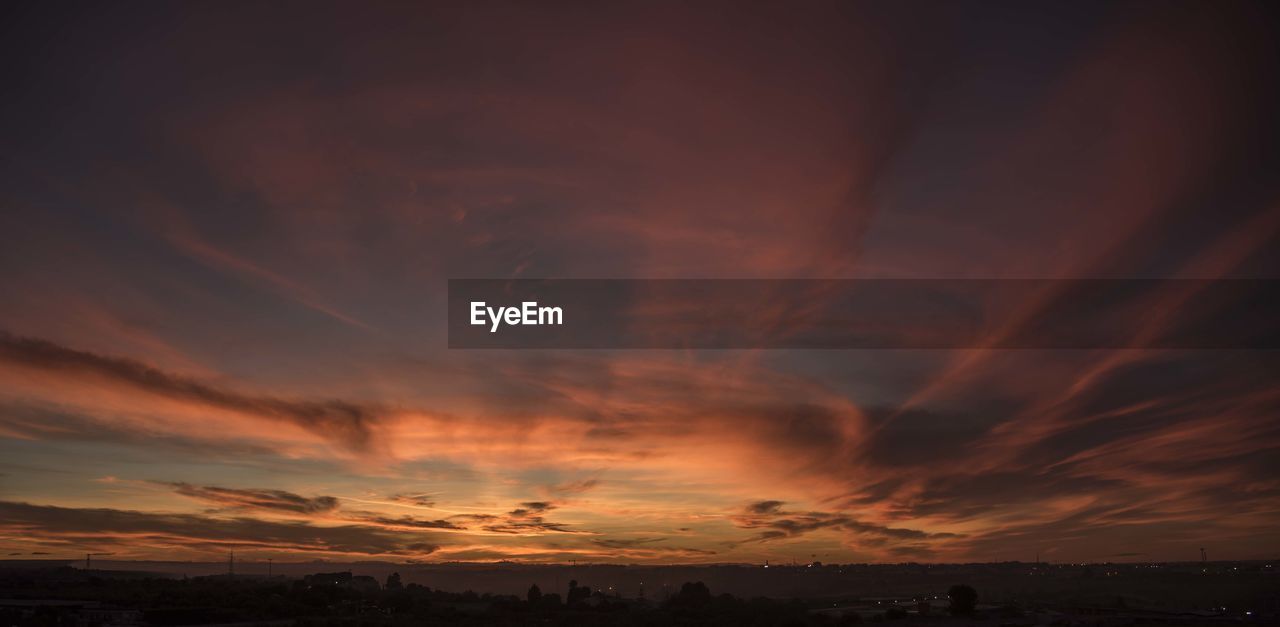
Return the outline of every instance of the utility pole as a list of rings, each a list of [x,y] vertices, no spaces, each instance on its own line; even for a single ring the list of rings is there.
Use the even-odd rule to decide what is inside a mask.
[[[234,576],[234,551],[229,552],[228,569],[228,573],[229,577]]]
[[[91,557],[95,555],[100,555],[104,556],[106,555],[110,555],[113,553],[86,553],[85,560],[85,571],[89,570],[91,567]]]
[[[1202,564],[1207,562],[1207,556],[1206,549],[1204,548],[1200,548],[1200,551]]]
[[[268,577],[270,578],[272,575],[272,558],[268,558]]]

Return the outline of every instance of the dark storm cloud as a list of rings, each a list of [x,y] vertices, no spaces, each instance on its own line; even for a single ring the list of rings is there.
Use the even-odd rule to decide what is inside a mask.
[[[206,550],[244,547],[309,552],[412,556],[433,552],[439,546],[432,537],[402,532],[390,532],[372,527],[353,525],[324,527],[302,522],[277,522],[244,517],[218,518],[202,515],[155,513],[103,508],[69,508],[0,501],[0,533],[20,536],[38,532],[39,540],[47,545],[69,548],[93,548],[117,545],[133,548],[152,545],[162,547],[175,545],[187,548]]]
[[[339,508],[338,498],[330,496],[305,497],[288,491],[268,489],[237,489],[212,486],[198,486],[182,482],[162,483],[173,488],[176,493],[221,507],[236,509],[250,509],[271,510],[304,514],[321,514],[333,512]]]
[[[58,374],[96,376],[113,383],[128,385],[142,391],[174,399],[296,424],[354,450],[366,450],[374,440],[374,428],[383,410],[377,407],[336,400],[313,401],[284,399],[247,394],[162,371],[135,360],[101,355],[69,348],[44,340],[17,337],[0,331],[0,359],[22,367],[44,370]]]

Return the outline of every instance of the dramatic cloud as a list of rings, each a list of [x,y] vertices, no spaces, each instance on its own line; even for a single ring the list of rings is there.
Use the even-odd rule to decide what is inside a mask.
[[[43,340],[16,337],[0,331],[0,360],[17,366],[48,371],[66,376],[95,377],[134,387],[143,392],[247,414],[262,418],[292,422],[354,449],[364,449],[370,446],[373,436],[373,424],[377,422],[380,410],[339,400],[321,401],[293,401],[264,396],[250,395],[161,371],[134,360],[100,355],[68,348]]]
[[[184,552],[192,550],[210,551],[263,548],[280,551],[345,555],[417,557],[427,555],[439,548],[431,536],[400,533],[356,525],[320,526],[302,522],[275,522],[249,518],[220,518],[190,514],[166,514],[102,508],[69,508],[0,501],[0,532],[9,540],[38,532],[37,542],[51,548],[74,551],[117,547],[122,550],[163,554],[167,551]]]
[[[773,500],[767,501],[761,501],[753,503],[747,506],[746,511],[751,514],[758,515],[778,514],[784,502]]]
[[[440,519],[432,520],[407,516],[392,517],[379,515],[366,512],[348,512],[343,518],[347,520],[387,527],[414,529],[434,529],[461,530],[465,528],[451,521]]]
[[[11,15],[1,42],[12,70],[0,160],[0,491],[0,533],[6,552],[66,555],[102,549],[130,558],[220,559],[225,551],[280,558],[760,562],[816,553],[825,561],[1197,559],[1201,545],[1223,558],[1255,558],[1280,552],[1278,352],[1159,349],[1159,334],[1213,309],[1194,286],[1154,293],[1107,324],[1132,331],[1125,350],[476,351],[447,348],[445,288],[448,278],[719,278],[1062,279],[1003,304],[1004,318],[973,311],[990,343],[1032,332],[1072,301],[1075,278],[1280,278],[1280,209],[1276,22],[1251,3],[968,7],[818,2],[804,8],[656,4],[524,7],[466,3],[382,5],[355,12],[317,5],[302,13],[275,3],[63,8],[40,2]],[[762,293],[758,309],[729,313],[777,337],[798,332],[803,315],[834,302],[819,290],[792,304]],[[1275,326],[1243,316],[1230,324]]]
[[[631,538],[629,539],[591,539],[590,543],[605,550],[610,554],[621,556],[631,559],[677,558],[692,559],[700,559],[716,555],[716,550],[682,547],[656,546],[660,543],[665,542],[666,538]]]
[[[332,512],[338,508],[338,500],[331,496],[304,497],[287,491],[262,489],[234,489],[210,486],[196,486],[180,482],[170,484],[176,493],[221,507],[236,509],[263,509],[305,514],[316,514]]]
[[[517,509],[510,512],[509,515],[514,518],[525,517],[541,514],[556,508],[556,505],[548,502],[522,502]]]
[[[391,496],[391,500],[394,502],[421,507],[433,507],[436,503],[436,497],[430,494],[399,494]]]
[[[502,516],[489,517],[489,523],[482,526],[485,531],[504,534],[533,535],[544,533],[559,533],[574,534],[589,533],[582,530],[572,528],[566,524],[546,521],[543,515],[558,507],[554,504],[547,502],[521,502],[519,506]]]
[[[831,529],[842,531],[858,536],[870,536],[872,546],[883,546],[890,543],[900,547],[902,542],[930,540],[948,540],[963,537],[959,534],[946,532],[932,533],[914,529],[892,527],[860,521],[845,514],[826,512],[791,512],[782,510],[783,502],[772,500],[753,503],[747,506],[741,514],[732,518],[735,525],[745,529],[762,529],[750,541],[764,542],[797,537],[820,530]],[[927,545],[912,545],[918,549],[929,549]]]

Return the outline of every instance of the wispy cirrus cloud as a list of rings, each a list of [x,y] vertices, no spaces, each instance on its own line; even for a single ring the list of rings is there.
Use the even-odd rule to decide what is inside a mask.
[[[264,510],[302,514],[320,514],[332,512],[338,509],[339,503],[337,498],[330,496],[305,497],[288,491],[267,489],[239,489],[210,486],[198,486],[181,482],[162,484],[172,488],[175,493],[223,508],[242,510]]]
[[[25,537],[30,542],[33,534],[36,542],[51,549],[70,550],[113,548],[139,554],[203,553],[237,549],[249,549],[349,556],[385,556],[418,557],[430,554],[439,548],[438,538],[429,534],[395,532],[375,527],[356,525],[323,526],[300,521],[281,522],[245,517],[226,518],[195,514],[160,513],[108,508],[71,508],[4,501],[0,505],[0,533],[12,540]]]
[[[338,400],[291,400],[242,392],[231,388],[163,371],[132,359],[104,355],[78,350],[40,339],[18,337],[0,331],[0,361],[10,366],[47,372],[61,377],[97,379],[111,384],[125,386],[140,392],[198,405],[227,410],[263,419],[292,423],[326,438],[341,446],[360,451],[374,447],[376,424],[385,416],[386,408]]]
[[[862,521],[843,513],[814,511],[796,512],[782,510],[784,503],[775,499],[749,503],[740,514],[730,517],[738,528],[761,530],[744,542],[767,542],[798,537],[821,530],[836,530],[855,536],[872,538],[873,544],[880,545],[911,543],[915,549],[930,549],[923,541],[943,541],[963,538],[962,534],[947,532],[927,532],[922,530],[889,526]]]

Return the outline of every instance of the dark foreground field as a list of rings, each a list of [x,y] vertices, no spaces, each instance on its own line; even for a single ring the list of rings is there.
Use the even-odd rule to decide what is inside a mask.
[[[4,625],[216,625],[235,624],[396,625],[431,624],[488,625],[816,625],[890,621],[896,624],[1051,625],[1204,624],[1276,624],[1280,606],[1280,582],[1272,564],[1261,562],[1220,563],[1055,565],[1024,563],[945,565],[803,565],[627,566],[613,565],[543,566],[512,564],[235,564],[152,562],[95,564],[91,571],[62,562],[0,563],[0,621]]]

